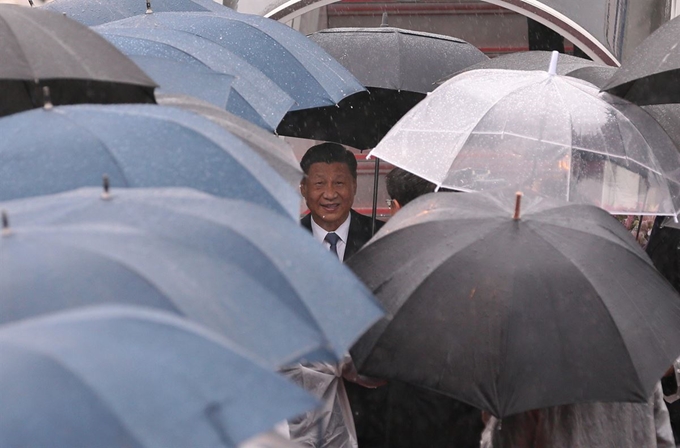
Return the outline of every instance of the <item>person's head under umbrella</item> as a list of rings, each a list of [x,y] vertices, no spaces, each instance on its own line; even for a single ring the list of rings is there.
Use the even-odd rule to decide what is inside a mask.
[[[391,215],[395,214],[405,205],[418,197],[435,191],[436,185],[424,179],[401,168],[395,167],[386,175],[386,187],[389,198],[388,203]]]
[[[351,209],[357,189],[357,162],[353,153],[337,143],[323,143],[309,148],[303,157],[300,164],[304,174],[300,184],[300,190],[311,213],[301,219],[301,225],[312,232],[313,237],[323,244],[342,261],[346,260],[359,250],[372,236],[372,219]],[[376,221],[376,231],[382,226],[383,222]]]

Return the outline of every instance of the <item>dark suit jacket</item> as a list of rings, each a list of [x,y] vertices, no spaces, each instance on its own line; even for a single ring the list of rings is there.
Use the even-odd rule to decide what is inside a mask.
[[[361,214],[353,210],[350,210],[350,226],[343,261],[347,260],[361,248],[371,237],[372,218]],[[310,231],[312,231],[311,222],[311,214],[308,214],[300,220],[301,225]],[[385,224],[383,221],[376,220],[376,232]]]

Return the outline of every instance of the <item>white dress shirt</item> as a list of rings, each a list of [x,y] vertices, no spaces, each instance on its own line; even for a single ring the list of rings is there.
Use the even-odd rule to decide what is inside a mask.
[[[343,262],[349,232],[351,213],[350,213],[347,218],[333,233],[336,233],[340,239],[338,242],[336,247],[339,260]],[[326,231],[315,222],[313,216],[311,220],[312,233],[315,239],[320,242],[330,251],[330,244],[325,239],[326,235],[331,232]]]

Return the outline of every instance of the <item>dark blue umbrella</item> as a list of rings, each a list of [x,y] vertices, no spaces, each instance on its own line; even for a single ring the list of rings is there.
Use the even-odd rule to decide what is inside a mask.
[[[234,77],[230,91],[222,91],[210,86],[197,86],[199,80],[194,77],[188,76],[183,79],[170,70],[163,72],[155,69],[155,80],[162,88],[173,93],[195,94],[197,89],[202,92],[200,97],[272,132],[294,103],[293,99],[257,68],[236,54],[204,38],[179,31],[167,29],[146,29],[116,28],[112,24],[93,28],[127,56],[151,57],[171,60],[179,65],[184,64],[188,65],[185,70],[199,70],[203,73],[207,70]]]
[[[70,18],[89,26],[93,26],[145,13],[147,4],[142,0],[55,0],[40,7],[42,8],[64,14]],[[151,2],[151,9],[158,12],[179,11],[209,11],[218,12],[227,8],[211,0],[162,0]]]
[[[296,101],[293,110],[335,105],[348,96],[363,91],[363,87],[355,77],[320,47],[305,36],[289,27],[270,19],[237,13],[226,8],[222,14],[202,13],[157,13],[133,17],[101,26],[97,30],[103,30],[109,27],[121,28],[126,27],[150,29],[155,33],[161,29],[170,29],[201,37],[220,46],[238,55],[263,72]]]
[[[222,333],[267,360],[273,368],[301,359],[333,361],[340,359],[357,337],[383,314],[363,285],[300,226],[285,217],[249,203],[225,200],[192,190],[162,189],[115,189],[108,200],[102,200],[101,189],[90,189],[3,203],[0,207],[8,211],[12,236],[0,239],[0,261],[4,275],[0,275],[0,322],[92,303],[125,303],[157,307],[184,315]]]
[[[60,192],[80,187],[101,185],[102,174],[107,174],[114,187],[155,187],[182,186],[195,188],[215,195],[254,202],[294,217],[299,216],[300,196],[267,163],[240,140],[207,119],[178,109],[154,105],[79,105],[33,110],[10,116],[0,120],[0,191],[0,201]],[[40,131],[36,132],[36,123],[40,123]]]
[[[0,424],[0,445],[4,447],[53,448],[92,447],[107,448],[233,447],[241,442],[273,427],[278,421],[298,415],[316,406],[316,400],[244,354],[238,347],[213,333],[168,314],[142,308],[109,306],[87,308],[3,326],[0,330],[0,401],[2,405]]]

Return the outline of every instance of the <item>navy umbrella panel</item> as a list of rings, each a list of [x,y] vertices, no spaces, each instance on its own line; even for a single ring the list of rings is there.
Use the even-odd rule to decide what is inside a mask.
[[[192,113],[156,105],[58,106],[50,110],[38,109],[0,119],[0,132],[4,137],[0,143],[0,201],[60,192],[80,187],[101,185],[103,174],[108,174],[112,187],[160,187],[181,186],[194,188],[219,196],[244,200],[260,204],[291,217],[299,216],[299,195],[271,167],[240,140],[209,120]],[[35,123],[41,123],[40,132],[35,132]]]
[[[186,70],[210,71],[235,77],[229,91],[216,91],[214,96],[203,86],[196,86],[196,80],[190,76],[179,80],[173,71],[161,72],[155,71],[156,80],[165,91],[188,94],[202,89],[200,97],[272,132],[286,113],[294,104],[294,100],[257,68],[236,54],[204,38],[184,32],[169,29],[121,28],[115,23],[93,28],[129,57],[151,57],[168,59],[177,63],[190,65]],[[224,103],[225,94],[227,98],[226,107]]]
[[[40,8],[57,12],[88,26],[94,26],[118,20],[137,15],[146,14],[146,2],[142,0],[117,0],[113,2],[109,0],[54,0],[40,7]],[[227,8],[212,0],[151,0],[151,10],[159,12],[180,11],[207,12],[205,11],[219,12]]]
[[[130,60],[104,39],[82,24],[52,12],[10,5],[0,5],[0,77],[0,116],[42,106],[44,102],[42,87],[46,86],[51,88],[51,103],[56,104],[101,103],[155,103],[153,93],[156,84]]]
[[[0,445],[7,447],[28,447],[166,448],[171,446],[235,448],[240,443],[271,428],[281,420],[294,417],[315,407],[316,400],[265,367],[233,343],[184,320],[165,313],[137,307],[106,306],[85,308],[3,326],[0,332],[0,397],[3,417],[0,421]]]
[[[56,195],[3,203],[0,207],[8,212],[12,237],[0,239],[0,255],[5,276],[0,276],[0,290],[4,291],[0,307],[0,323],[90,303],[124,303],[151,306],[178,313],[222,333],[264,359],[274,368],[301,360],[338,362],[360,334],[382,315],[380,308],[362,284],[295,222],[263,208],[240,201],[229,201],[192,190],[176,189],[112,189],[108,199],[101,199],[101,189],[84,189]]]
[[[353,75],[317,45],[298,32],[289,27],[272,20],[234,12],[229,10],[221,14],[199,13],[157,13],[121,20],[107,25],[120,28],[129,27],[156,30],[165,28],[183,32],[200,37],[221,46],[239,56],[259,69],[295,100],[292,110],[296,110],[335,105],[345,98],[364,89]]]

